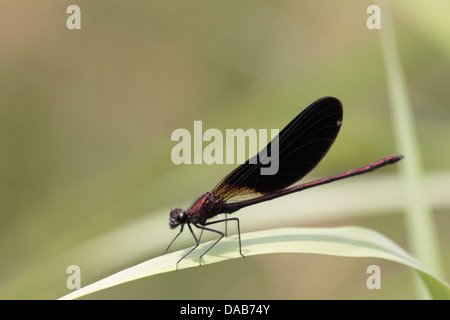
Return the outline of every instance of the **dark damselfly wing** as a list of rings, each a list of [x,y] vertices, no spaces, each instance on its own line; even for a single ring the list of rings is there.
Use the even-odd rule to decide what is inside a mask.
[[[279,149],[277,153],[279,166],[278,172],[273,175],[261,175],[261,167],[268,167],[267,161],[260,161],[264,155],[271,155],[272,145],[276,138],[272,140],[269,144],[256,155],[238,167],[224,178],[212,191],[214,196],[225,201],[234,197],[256,197],[284,189],[298,181],[313,169],[325,155],[335,140],[341,127],[343,114],[342,106],[339,100],[333,97],[324,97],[314,102],[293,119],[278,135],[278,141]]]

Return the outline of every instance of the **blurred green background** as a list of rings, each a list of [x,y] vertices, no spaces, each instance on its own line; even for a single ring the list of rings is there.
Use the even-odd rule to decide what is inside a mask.
[[[178,128],[193,129],[193,120],[202,120],[205,128],[281,128],[311,102],[325,95],[337,96],[344,103],[344,126],[329,154],[306,180],[346,171],[392,153],[401,153],[395,142],[378,31],[366,28],[368,1],[205,1],[38,1],[0,1],[0,299],[54,299],[68,293],[66,267],[80,265],[82,286],[161,254],[177,232],[168,229],[169,208],[186,207],[236,166],[174,165],[171,161],[171,132]],[[412,273],[407,267],[378,259],[356,259],[314,255],[278,254],[239,259],[150,277],[93,294],[86,298],[183,299],[414,299]],[[450,23],[447,17],[450,7],[447,0],[434,0],[426,3],[396,0],[391,2],[398,44],[412,103],[425,174],[425,189],[433,210],[447,280],[450,261],[449,209],[450,171],[450,106]],[[403,194],[395,166],[368,175],[311,190],[237,213],[243,232],[276,227],[357,225],[377,230],[409,250],[402,206]],[[382,290],[366,289],[366,268],[375,263],[382,269]],[[73,3],[81,7],[81,30],[66,29],[67,7]],[[172,249],[180,249],[194,244],[186,232]]]

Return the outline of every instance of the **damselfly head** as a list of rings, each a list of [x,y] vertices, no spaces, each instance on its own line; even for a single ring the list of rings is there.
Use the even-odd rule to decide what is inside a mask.
[[[178,209],[172,209],[170,213],[170,216],[169,225],[171,229],[175,229],[178,225],[183,224],[186,222],[187,215],[185,211],[182,210],[177,208]]]

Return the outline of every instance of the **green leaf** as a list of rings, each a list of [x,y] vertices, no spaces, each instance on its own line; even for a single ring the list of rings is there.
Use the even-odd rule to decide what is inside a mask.
[[[416,270],[425,282],[434,299],[450,299],[450,288],[448,284],[430,271],[418,261],[391,240],[376,232],[368,229],[357,227],[341,227],[339,228],[290,228],[274,229],[242,234],[242,251],[245,256],[273,253],[309,253],[351,257],[370,257],[386,259],[406,265]],[[75,299],[91,293],[124,283],[157,274],[175,271],[177,262],[189,249],[185,249],[152,259],[119,272],[69,294],[59,299]],[[203,257],[202,265],[214,263],[240,257],[238,250],[238,236],[230,236],[222,241]],[[179,263],[178,270],[199,266],[199,257],[214,241],[210,241],[202,244],[188,256]]]
[[[400,169],[400,173],[405,185],[405,218],[411,252],[438,274],[443,275],[444,271],[440,250],[436,223],[433,214],[431,204],[424,191],[424,172],[422,162],[422,156],[413,111],[411,99],[395,35],[394,21],[390,9],[389,1],[381,1],[384,25],[380,33],[381,46],[385,63],[387,85],[396,135],[397,149],[406,156]],[[419,297],[425,298],[429,295],[420,283],[416,281],[416,290]]]

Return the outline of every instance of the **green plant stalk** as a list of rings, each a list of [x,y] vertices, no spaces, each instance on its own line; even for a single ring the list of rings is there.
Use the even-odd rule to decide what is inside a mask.
[[[443,269],[440,256],[436,229],[431,208],[425,196],[423,185],[423,171],[421,162],[420,149],[418,145],[410,100],[398,50],[396,44],[394,28],[388,1],[380,0],[382,25],[380,32],[380,38],[386,73],[388,89],[394,125],[396,129],[396,143],[399,150],[405,157],[400,168],[406,192],[405,198],[407,231],[412,253],[420,260],[439,275],[443,276]],[[419,298],[425,298],[427,294],[419,289]]]
[[[400,263],[415,269],[426,285],[434,299],[450,299],[450,289],[449,285],[392,241],[379,233],[368,229],[357,227],[341,227],[339,228],[289,228],[273,229],[242,234],[242,251],[245,256],[273,253],[309,253],[351,257],[371,257],[385,259]],[[77,298],[124,283],[146,277],[175,270],[177,261],[190,249],[183,249],[147,261],[119,272],[60,298],[64,300]],[[219,245],[214,247],[202,260],[202,265],[209,264],[241,257],[238,250],[238,240],[236,235],[222,240]],[[191,254],[180,262],[178,269],[199,267],[199,257],[214,241],[210,241],[202,244]]]

